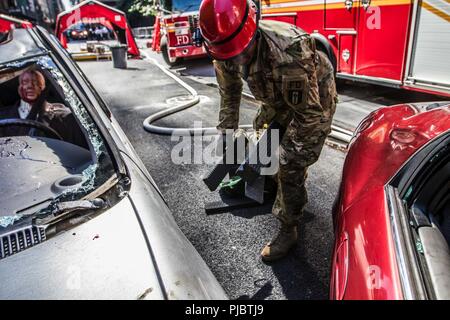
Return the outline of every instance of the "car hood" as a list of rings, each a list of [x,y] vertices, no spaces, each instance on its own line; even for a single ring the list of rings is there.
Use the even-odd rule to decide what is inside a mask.
[[[0,299],[137,299],[141,298],[162,299],[163,297],[154,266],[143,234],[129,199],[125,198],[110,210],[86,223],[47,240],[36,246],[4,259],[0,261]]]
[[[341,203],[343,211],[360,197],[371,193],[375,189],[385,185],[414,153],[431,140],[450,129],[450,102],[429,102],[397,105],[378,109],[369,115],[359,126],[350,145],[346,158],[342,176],[342,183],[340,192],[342,197]]]
[[[37,211],[39,207],[47,207],[50,201],[69,189],[82,183],[83,179],[82,173],[92,162],[92,156],[88,150],[66,142],[49,138],[40,137],[19,136],[21,137],[8,137],[0,138],[0,175],[2,179],[2,191],[0,195],[0,221],[3,216],[10,216],[19,213],[24,214]]]
[[[131,187],[127,196],[109,210],[86,222],[46,240],[39,244],[13,255],[0,260],[0,299],[227,299],[227,296],[202,258],[177,226],[169,209],[157,190],[147,178],[145,169],[134,162],[139,160],[124,156],[124,160],[129,172]]]

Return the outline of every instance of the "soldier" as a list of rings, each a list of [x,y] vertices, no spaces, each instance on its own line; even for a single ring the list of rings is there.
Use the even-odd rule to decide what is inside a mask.
[[[214,59],[214,65],[220,90],[221,101],[218,130],[238,129],[239,117],[239,109],[243,84],[242,79],[246,80],[252,93],[262,104],[254,121],[254,129],[260,129],[272,121],[276,121],[286,128],[280,144],[277,196],[272,211],[281,223],[278,234],[262,249],[261,256],[263,261],[273,261],[285,256],[297,242],[297,225],[307,200],[305,182],[308,167],[317,161],[325,140],[331,129],[331,124],[337,101],[333,67],[325,54],[316,50],[314,41],[309,34],[290,24],[273,21],[258,21],[258,7],[250,0],[203,0],[200,9],[199,23],[205,46],[208,52]]]

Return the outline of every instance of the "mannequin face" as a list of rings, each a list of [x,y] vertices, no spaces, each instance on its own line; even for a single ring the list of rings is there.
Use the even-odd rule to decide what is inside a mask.
[[[21,99],[29,103],[33,103],[38,99],[42,92],[45,88],[45,80],[43,76],[40,72],[36,71],[27,71],[21,75],[19,79],[19,94]]]

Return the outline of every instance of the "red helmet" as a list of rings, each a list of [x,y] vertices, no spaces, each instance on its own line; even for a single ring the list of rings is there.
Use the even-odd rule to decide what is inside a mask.
[[[206,49],[212,57],[218,60],[225,60],[230,59],[242,53],[250,44],[256,35],[258,18],[258,9],[254,2],[250,0],[203,0],[200,6],[199,13],[199,24],[202,35],[204,39]]]

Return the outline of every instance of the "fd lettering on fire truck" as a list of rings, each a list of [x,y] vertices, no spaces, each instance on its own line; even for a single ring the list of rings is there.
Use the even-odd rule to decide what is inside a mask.
[[[155,23],[153,50],[161,52],[166,63],[170,65],[175,65],[181,58],[187,58],[206,57],[206,52],[204,48],[195,46],[193,42],[193,37],[198,21],[198,12],[201,0],[159,0],[157,8],[159,12]]]
[[[448,56],[450,49],[450,3],[446,0],[305,0],[261,0],[263,19],[272,19],[286,22],[296,25],[313,34],[319,49],[326,52],[336,67],[337,77],[347,79],[450,96],[450,60]]]

